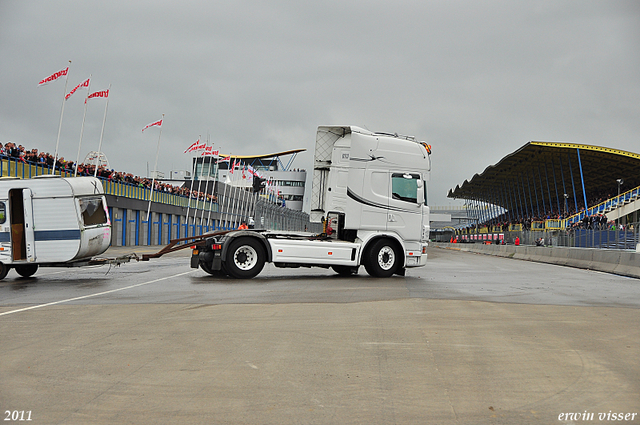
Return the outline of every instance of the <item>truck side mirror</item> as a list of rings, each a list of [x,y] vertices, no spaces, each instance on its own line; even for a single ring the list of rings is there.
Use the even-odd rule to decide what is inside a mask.
[[[422,179],[418,179],[417,182],[417,201],[418,205],[420,205],[424,204],[425,200],[423,186],[424,188],[424,183]]]

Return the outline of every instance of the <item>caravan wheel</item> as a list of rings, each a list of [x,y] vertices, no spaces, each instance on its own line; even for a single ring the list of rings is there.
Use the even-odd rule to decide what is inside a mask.
[[[9,267],[3,263],[0,262],[0,280],[4,279],[8,273]]]
[[[38,265],[36,264],[30,264],[28,265],[17,265],[16,264],[15,269],[18,274],[23,277],[29,277],[36,273],[38,269]]]

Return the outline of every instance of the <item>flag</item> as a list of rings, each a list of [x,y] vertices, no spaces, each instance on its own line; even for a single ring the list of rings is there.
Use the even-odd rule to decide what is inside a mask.
[[[87,99],[89,99],[97,97],[107,98],[109,95],[109,90],[104,90],[102,91],[94,92],[87,97]]]
[[[201,156],[210,156],[217,157],[219,153],[219,150],[213,150],[213,146],[205,146],[202,151]]]
[[[109,94],[109,90],[102,90],[104,91],[100,91],[89,94],[85,100],[85,105],[87,101],[87,100],[93,98],[97,97],[108,98]]]
[[[256,176],[257,177],[262,178],[262,175],[257,171],[259,170],[254,169],[251,165],[247,165],[247,170],[252,176]]]
[[[198,140],[188,147],[184,152],[184,153],[195,152],[203,150],[207,148],[206,143],[201,143],[199,139]]]
[[[65,77],[67,76],[69,67],[66,68],[57,72],[42,80],[38,83],[38,86],[42,86],[47,84],[58,79],[59,78],[64,76]]]
[[[218,161],[220,162],[230,162],[230,156],[227,156],[223,157],[223,158]]]
[[[90,79],[88,79],[83,82],[79,84],[73,89],[65,96],[65,101],[79,89],[81,89],[88,88],[90,83]]]
[[[233,163],[230,169],[230,173],[233,174],[234,172],[234,171],[236,164],[236,159],[234,159]]]
[[[153,122],[149,124],[142,129],[142,132],[148,128],[153,126],[157,126],[161,127],[162,123],[162,119],[155,122]]]
[[[245,168],[247,167],[243,166],[242,169],[242,178],[245,179],[246,179]]]

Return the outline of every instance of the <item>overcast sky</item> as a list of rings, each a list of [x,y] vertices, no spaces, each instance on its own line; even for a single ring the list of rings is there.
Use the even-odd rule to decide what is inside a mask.
[[[598,145],[640,153],[640,1],[348,1],[186,1],[0,0],[0,142],[11,141],[54,153],[65,80],[38,87],[38,82],[71,62],[68,90],[92,74],[91,92],[112,87],[102,149],[112,168],[144,176],[154,162],[159,129],[140,130],[165,114],[158,170],[165,171],[190,169],[190,157],[182,151],[200,137],[210,139],[224,154],[261,154],[306,147],[292,166],[311,170],[317,125],[357,125],[371,130],[412,135],[433,145],[430,205],[456,203],[446,198],[448,191],[531,140],[560,141]],[[59,151],[65,159],[76,160],[85,92],[78,92],[66,102]],[[105,101],[93,98],[88,105],[81,156],[98,148]]]

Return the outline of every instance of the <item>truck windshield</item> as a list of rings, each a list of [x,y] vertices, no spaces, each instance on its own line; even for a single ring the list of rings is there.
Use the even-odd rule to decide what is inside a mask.
[[[399,173],[394,173],[392,176],[392,197],[395,199],[407,202],[417,203],[417,193],[418,181],[421,177],[417,174]]]
[[[78,199],[82,217],[85,226],[99,225],[107,223],[107,216],[102,201],[102,197],[86,197]]]

